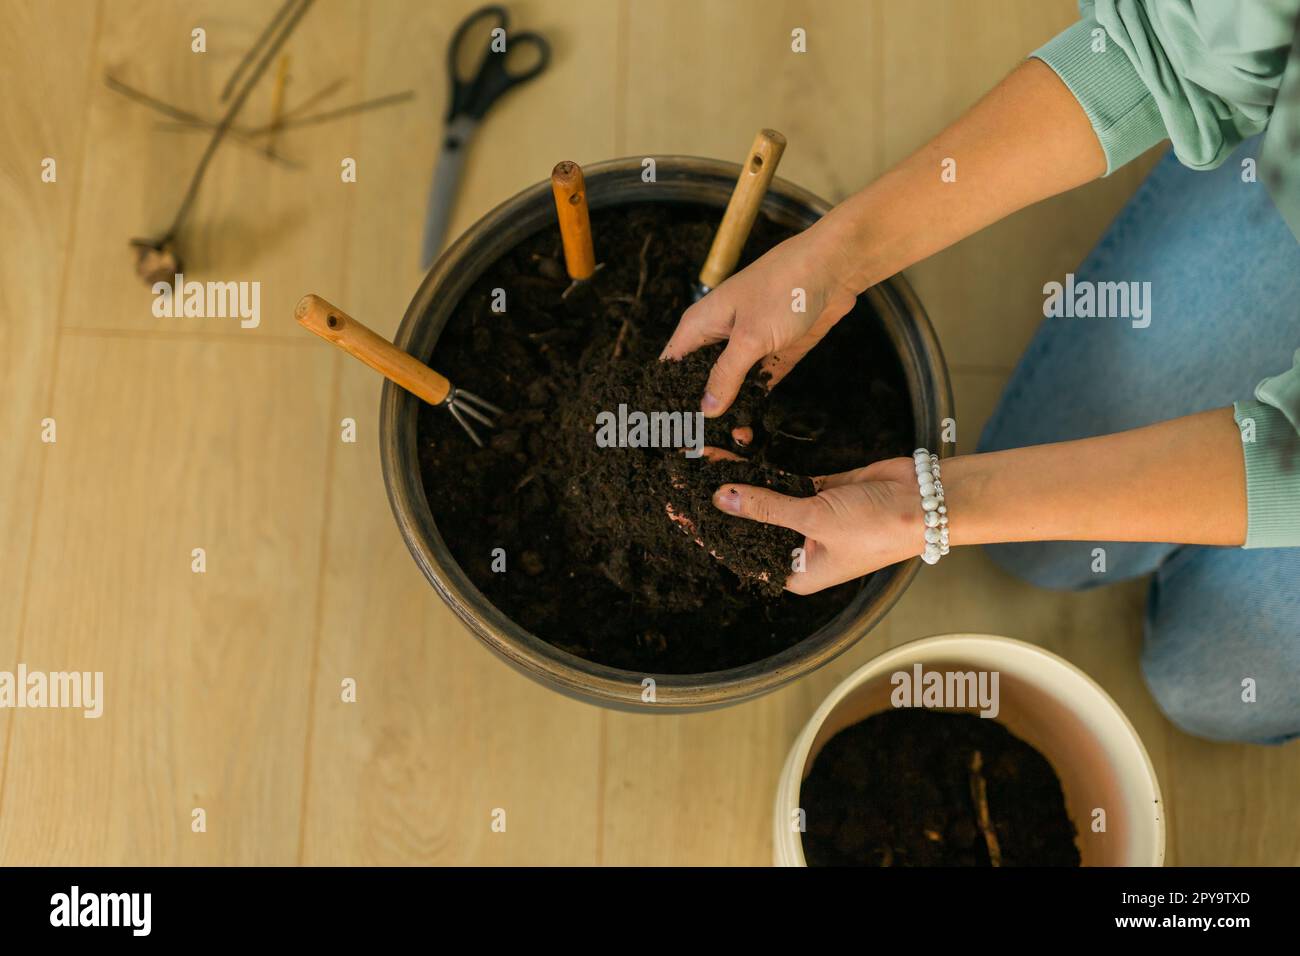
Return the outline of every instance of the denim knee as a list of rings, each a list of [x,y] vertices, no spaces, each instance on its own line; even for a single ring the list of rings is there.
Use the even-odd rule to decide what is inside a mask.
[[[1210,668],[1181,668],[1168,659],[1153,658],[1143,654],[1142,671],[1146,683],[1159,708],[1172,723],[1188,734],[1215,741],[1263,744],[1282,744],[1300,735],[1300,710],[1283,699],[1267,700],[1262,696],[1252,702],[1246,701],[1247,688],[1243,681],[1257,680],[1256,694],[1265,695],[1272,689],[1267,685],[1282,680],[1293,682],[1300,679],[1300,668],[1285,674],[1270,674],[1259,677],[1238,677],[1229,659],[1214,660]]]
[[[1176,546],[1164,544],[1115,542],[1047,541],[987,545],[984,549],[986,554],[1004,570],[1026,582],[1046,589],[1075,591],[1084,590],[1141,576],[1155,570]]]
[[[991,544],[984,547],[984,553],[999,567],[1021,580],[1039,587],[1054,590],[1079,590],[1095,585],[1086,560],[1079,560],[1079,555],[1062,546],[1064,542],[1017,542],[1004,544]]]
[[[1300,736],[1300,602],[1286,582],[1294,583],[1300,555],[1294,548],[1246,552],[1236,549],[1190,548],[1179,551],[1155,577],[1149,599],[1142,663],[1143,676],[1158,705],[1173,723],[1190,734],[1214,740],[1276,744]]]

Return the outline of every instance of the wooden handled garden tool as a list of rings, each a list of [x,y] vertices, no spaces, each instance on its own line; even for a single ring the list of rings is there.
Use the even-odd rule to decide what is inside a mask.
[[[479,448],[483,443],[468,419],[472,419],[489,428],[495,427],[494,417],[505,413],[501,409],[471,392],[456,387],[447,379],[317,295],[307,294],[295,306],[295,318],[301,325],[352,355],[391,381],[432,405],[446,407]]]
[[[567,271],[572,283],[563,295],[566,299],[573,291],[586,285],[597,270],[583,172],[579,165],[570,161],[562,161],[555,166],[550,177],[562,241]]]
[[[762,129],[756,135],[716,234],[694,290],[696,299],[701,298],[728,277],[734,269],[757,216],[765,194],[777,168],[787,142],[783,134],[771,129]]]

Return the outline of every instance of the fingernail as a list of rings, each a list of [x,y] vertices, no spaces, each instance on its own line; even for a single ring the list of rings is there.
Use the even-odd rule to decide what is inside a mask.
[[[720,400],[710,392],[706,392],[703,397],[701,405],[702,410],[706,416],[716,415],[722,411],[722,404]]]
[[[715,493],[714,498],[715,506],[721,510],[733,513],[739,513],[740,509],[740,493],[736,488],[732,487],[725,490],[721,489]]]

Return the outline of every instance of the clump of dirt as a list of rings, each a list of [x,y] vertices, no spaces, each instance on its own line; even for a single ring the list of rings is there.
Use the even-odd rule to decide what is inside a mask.
[[[613,584],[632,594],[649,582],[673,581],[673,591],[692,596],[713,585],[715,574],[708,557],[721,562],[736,575],[739,585],[768,600],[779,598],[791,567],[792,552],[804,542],[802,536],[786,528],[733,518],[713,507],[712,493],[723,484],[757,485],[802,498],[816,493],[812,481],[757,462],[692,457],[704,449],[732,449],[732,429],[744,426],[761,432],[769,395],[764,376],[751,372],[736,402],[723,417],[704,419],[698,407],[710,371],[723,347],[719,345],[697,350],[680,361],[654,361],[644,366],[615,360],[603,347],[583,353],[581,385],[575,393],[560,398],[557,441],[572,470],[560,508],[571,524],[587,528],[590,555]],[[605,447],[596,440],[598,414],[626,422],[628,414],[675,416],[678,427],[642,428],[641,441],[665,439],[669,447]],[[602,562],[602,555],[633,552],[647,556],[647,566],[634,575],[627,564]],[[682,550],[678,538],[684,534],[702,550],[694,555]],[[619,494],[592,493],[616,489]],[[685,453],[688,438],[693,447]]]
[[[692,297],[692,289],[721,214],[694,205],[651,203],[593,211],[593,232],[600,268],[588,287],[568,296],[558,229],[549,226],[530,236],[485,271],[461,300],[429,360],[453,381],[507,408],[485,449],[476,449],[445,410],[422,407],[417,428],[426,494],[441,536],[470,579],[503,612],[548,643],[590,660],[643,673],[701,673],[749,664],[790,647],[828,622],[851,601],[862,582],[853,582],[804,598],[780,590],[799,536],[726,515],[712,506],[711,493],[726,482],[766,485],[791,494],[811,494],[808,477],[855,468],[880,458],[911,453],[913,429],[904,376],[891,342],[864,301],[770,394],[752,378],[732,413],[707,425],[706,441],[737,453],[729,428],[750,423],[760,434],[745,463],[690,460],[663,449],[596,448],[594,427],[599,411],[616,411],[619,399],[644,411],[697,410],[712,353],[669,364],[656,360]],[[743,266],[792,233],[761,216],[741,257]],[[494,567],[495,548],[506,549],[506,571]],[[692,524],[671,520],[666,505]]]
[[[802,846],[809,866],[992,866],[996,855],[998,866],[1079,866],[1080,857],[1058,777],[1046,758],[995,720],[968,713],[901,708],[876,714],[838,733],[823,746],[801,788],[801,803],[807,817]]]

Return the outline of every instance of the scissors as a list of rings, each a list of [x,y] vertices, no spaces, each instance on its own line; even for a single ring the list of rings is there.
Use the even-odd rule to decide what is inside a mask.
[[[450,43],[447,56],[450,93],[443,144],[435,169],[428,203],[422,250],[422,263],[426,272],[436,258],[441,247],[454,204],[469,142],[489,108],[507,91],[534,78],[546,68],[550,59],[550,46],[543,36],[533,32],[509,33],[507,9],[501,5],[487,5],[473,12],[458,27]],[[512,72],[507,64],[509,54],[521,48],[530,48],[538,58],[533,65],[520,72]],[[469,43],[479,36],[484,38],[484,49],[474,74],[466,77],[460,71],[470,50]]]

